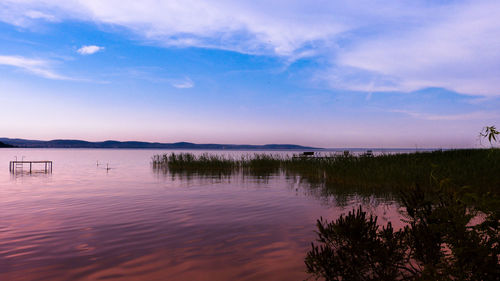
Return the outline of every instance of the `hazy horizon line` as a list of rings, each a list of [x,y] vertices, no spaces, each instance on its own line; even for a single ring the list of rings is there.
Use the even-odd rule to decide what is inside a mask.
[[[57,141],[81,141],[91,143],[118,142],[122,143],[135,142],[153,144],[176,144],[185,143],[199,145],[220,145],[243,146],[255,146],[278,145],[283,145],[300,146],[311,149],[330,150],[364,150],[368,149],[377,150],[413,150],[417,151],[428,150],[440,150],[463,149],[481,149],[481,147],[409,147],[403,147],[363,146],[349,147],[351,146],[323,147],[306,145],[294,143],[266,143],[262,144],[240,143],[218,143],[214,142],[208,143],[202,143],[187,141],[180,141],[166,142],[156,141],[134,140],[125,140],[109,139],[97,141],[93,141],[81,139],[66,138],[44,139],[29,139],[14,137],[16,138],[8,137],[0,137],[0,141],[6,139],[13,140],[36,141],[44,142]],[[123,149],[166,149],[164,148],[120,148]],[[19,148],[34,148],[32,147],[16,147]],[[184,149],[182,148],[166,148],[169,149]],[[197,149],[195,148],[184,148],[187,149]],[[105,150],[109,148],[101,148]],[[65,148],[64,146],[59,148]],[[231,150],[230,148],[226,150]]]

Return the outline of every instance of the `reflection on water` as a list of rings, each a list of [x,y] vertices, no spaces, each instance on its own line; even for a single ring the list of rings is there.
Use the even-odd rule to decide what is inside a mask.
[[[319,186],[314,186],[297,176],[279,173],[262,176],[247,174],[219,175],[201,175],[161,172],[150,168],[151,156],[166,151],[140,150],[34,149],[1,149],[0,165],[5,164],[5,169],[0,169],[0,280],[91,280],[96,279],[167,280],[293,280],[306,278],[304,257],[315,237],[315,222],[320,216],[332,220],[359,204],[370,206],[372,211],[386,220],[398,221],[397,207],[390,202],[374,196],[359,197],[354,191],[338,196],[327,192]],[[10,175],[7,165],[14,155],[24,154],[27,160],[48,159],[54,161],[53,174],[34,173]],[[110,171],[97,166],[96,161],[109,164]]]

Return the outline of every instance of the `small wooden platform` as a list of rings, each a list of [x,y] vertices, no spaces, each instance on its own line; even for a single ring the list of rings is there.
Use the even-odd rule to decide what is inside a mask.
[[[24,164],[29,164],[29,173],[32,173],[34,163],[35,164],[44,164],[44,169],[45,173],[52,172],[52,169],[53,165],[52,161],[47,161],[43,160],[45,161],[10,161],[9,166],[9,171],[12,172],[16,172],[17,169],[22,169],[24,168]]]

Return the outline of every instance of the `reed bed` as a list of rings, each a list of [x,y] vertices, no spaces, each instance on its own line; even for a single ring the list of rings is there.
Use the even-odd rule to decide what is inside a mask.
[[[226,156],[206,154],[206,153],[199,156],[189,153],[170,153],[172,154],[157,155],[153,156],[153,167],[160,168],[165,168],[179,170],[217,170],[232,170],[239,167],[239,161],[235,159]]]
[[[433,187],[438,182],[446,181],[451,185],[463,187],[468,186],[472,187],[477,191],[495,193],[500,193],[500,149],[466,149],[458,150],[410,153],[406,154],[388,154],[370,157],[366,156],[338,155],[330,155],[326,157],[296,157],[273,154],[260,154],[246,155],[239,158],[221,155],[203,154],[198,156],[188,153],[175,153],[153,156],[153,167],[166,169],[178,172],[183,171],[203,174],[209,172],[224,173],[247,172],[253,175],[268,175],[274,173],[283,172],[291,176],[298,176],[310,182],[335,187],[341,187],[354,186],[367,189],[386,189],[403,188],[416,185],[423,187]]]
[[[285,170],[291,173],[295,173],[307,178],[313,182],[322,182],[327,184],[348,185],[353,185],[378,188],[383,187],[404,187],[417,184],[423,187],[434,186],[436,182],[445,180],[456,186],[473,186],[484,191],[496,192],[500,191],[500,150],[496,149],[492,150],[469,150],[438,151],[421,153],[401,154],[391,154],[372,157],[360,157],[346,156],[323,158],[315,160],[290,159],[284,163]]]
[[[249,172],[253,175],[267,175],[271,173],[279,172],[281,165],[286,159],[279,155],[258,154],[250,155],[245,155],[238,158],[225,155],[210,154],[206,153],[199,155],[195,155],[191,153],[169,153],[171,154],[157,155],[153,156],[152,161],[153,168],[167,170],[178,173],[182,172],[204,174],[233,173],[241,171]]]

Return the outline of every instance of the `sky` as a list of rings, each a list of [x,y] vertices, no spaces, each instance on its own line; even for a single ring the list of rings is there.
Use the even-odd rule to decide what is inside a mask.
[[[500,1],[404,0],[400,1],[274,0],[209,1],[111,0],[0,0],[0,137],[35,139],[128,140],[175,142],[254,144],[289,143],[321,147],[424,148],[448,148],[481,147],[478,136],[483,126],[500,125]]]

